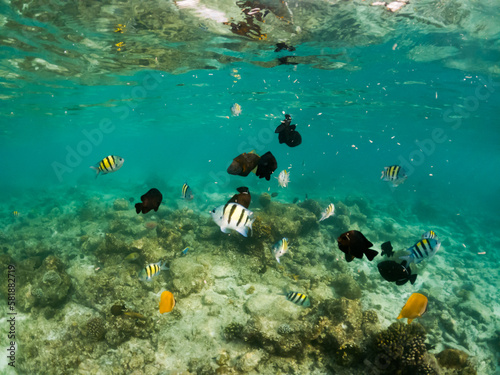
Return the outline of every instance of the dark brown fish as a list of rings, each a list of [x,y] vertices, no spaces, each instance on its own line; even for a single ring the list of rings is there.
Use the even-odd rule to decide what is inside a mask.
[[[260,159],[257,168],[256,175],[260,178],[265,178],[266,180],[270,180],[270,177],[273,172],[277,169],[277,162],[275,158],[272,154],[271,152],[266,152]]]
[[[273,192],[271,195],[271,197],[277,197],[278,196],[278,192]]]
[[[135,204],[137,215],[141,212],[144,214],[149,212],[151,210],[157,211],[162,201],[162,195],[160,191],[155,188],[149,190],[146,194],[142,195],[141,198],[142,203]]]
[[[257,154],[253,153],[243,153],[234,158],[232,164],[227,168],[227,172],[232,175],[247,176],[258,165],[260,158]]]
[[[280,125],[276,128],[275,133],[278,133],[279,141],[280,144],[285,143],[290,147],[295,147],[301,144],[302,140],[301,136],[296,130],[296,124],[291,124],[291,117],[289,114],[285,114],[285,120],[282,120]]]
[[[370,262],[372,261],[376,255],[378,255],[377,251],[370,249],[373,245],[360,231],[352,230],[347,232],[340,235],[337,240],[339,249],[345,253],[345,258],[347,262],[351,262],[355,258],[362,259],[364,253]]]
[[[236,194],[226,203],[233,203],[231,202],[237,203],[243,206],[248,209],[251,201],[251,195],[248,188],[246,187],[240,187],[236,189],[239,193],[240,194]]]

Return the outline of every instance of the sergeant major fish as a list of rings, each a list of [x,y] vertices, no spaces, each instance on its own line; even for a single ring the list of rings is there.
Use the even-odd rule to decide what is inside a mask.
[[[246,238],[248,235],[248,229],[252,230],[252,224],[254,221],[253,212],[249,210],[237,203],[227,203],[216,208],[210,212],[213,220],[220,228],[223,233],[229,233],[229,229],[235,230]]]
[[[396,187],[407,179],[407,175],[402,167],[397,165],[392,165],[394,166],[384,167],[384,171],[382,171],[382,175],[381,178],[382,180],[392,182],[392,187]]]
[[[417,264],[425,259],[429,259],[433,257],[439,249],[441,244],[438,240],[434,239],[422,239],[415,244],[411,247],[406,250],[409,252],[409,255],[400,257],[399,259],[406,260],[408,261],[408,264],[414,262]]]
[[[194,196],[193,193],[187,182],[185,182],[182,187],[182,193],[181,198],[185,199],[186,200],[192,200]]]
[[[101,173],[106,174],[114,172],[121,168],[124,162],[124,159],[118,156],[113,155],[109,155],[103,159],[94,166],[89,167],[96,170],[96,179],[100,172]]]
[[[310,305],[310,301],[307,295],[297,292],[296,292],[291,291],[286,294],[286,299],[298,305],[305,307],[309,307]]]
[[[271,251],[273,255],[276,259],[279,264],[280,262],[279,258],[283,255],[287,253],[288,249],[288,238],[283,238],[280,240],[272,246]]]
[[[161,260],[160,262],[147,265],[140,273],[138,278],[142,281],[151,281],[153,277],[157,276],[162,271],[160,270],[165,270],[169,269],[165,266],[166,262],[166,261],[162,264]]]
[[[325,210],[322,214],[322,216],[319,221],[321,222],[322,221],[333,215],[334,215],[335,208],[333,203],[331,203]]]
[[[282,170],[284,171],[281,171],[278,177],[276,177],[278,180],[279,185],[283,188],[286,188],[288,185],[290,181],[289,172],[286,170]]]

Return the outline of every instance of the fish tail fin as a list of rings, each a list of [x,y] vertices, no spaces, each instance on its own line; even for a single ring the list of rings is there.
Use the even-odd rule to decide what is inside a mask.
[[[411,284],[413,285],[415,283],[417,276],[417,274],[413,274],[415,275],[411,275],[409,278]]]
[[[242,228],[237,228],[236,231],[245,237],[248,237],[248,229],[250,228],[246,227],[240,227]]]
[[[99,168],[94,166],[90,166],[90,168],[96,170],[96,174],[95,178],[97,178],[100,172]]]
[[[380,179],[383,179],[384,178],[384,174],[385,170],[380,173],[382,173]]]
[[[167,270],[170,268],[166,267],[167,260],[165,260],[162,265],[161,261],[160,264],[160,270]]]
[[[141,212],[142,208],[142,203],[138,203],[136,204],[135,205],[136,213],[139,214]]]
[[[374,257],[378,255],[378,251],[376,251],[372,249],[367,249],[365,252],[365,254],[369,261],[371,261],[375,258]]]

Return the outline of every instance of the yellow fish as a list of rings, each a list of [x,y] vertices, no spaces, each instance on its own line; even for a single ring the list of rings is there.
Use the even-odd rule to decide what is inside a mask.
[[[175,301],[174,297],[172,293],[168,291],[165,291],[161,294],[159,306],[159,310],[161,314],[166,313],[168,313],[172,311],[175,305]]]
[[[410,324],[415,318],[420,317],[427,311],[428,300],[426,296],[418,293],[413,293],[408,299],[406,303],[402,309],[397,319],[408,318],[408,324]]]

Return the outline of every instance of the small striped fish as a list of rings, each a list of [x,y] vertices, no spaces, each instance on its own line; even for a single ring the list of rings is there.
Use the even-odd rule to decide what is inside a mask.
[[[297,292],[296,292],[291,291],[286,294],[286,299],[296,304],[301,306],[308,307],[310,306],[310,301],[307,295]]]
[[[194,196],[192,191],[188,184],[186,183],[184,183],[182,187],[182,193],[181,198],[188,200],[192,200]]]
[[[425,259],[431,259],[439,249],[441,243],[435,239],[422,239],[414,245],[406,250],[410,252],[410,255],[400,257],[400,259],[408,261],[408,266],[412,262],[419,263]]]
[[[426,232],[422,235],[422,239],[437,239],[437,236],[435,232],[431,230]]]
[[[402,183],[406,180],[407,176],[404,170],[401,166],[396,165],[392,165],[394,166],[385,167],[381,177],[384,181],[387,181],[392,182],[393,187],[395,187]]]
[[[252,230],[252,224],[254,221],[253,212],[249,210],[237,203],[227,203],[226,205],[222,205],[211,211],[210,213],[214,221],[220,228],[223,233],[229,233],[229,229],[235,230],[246,238],[248,235],[248,229]]]
[[[279,263],[281,263],[280,262],[279,258],[283,255],[287,253],[288,249],[288,238],[284,237],[272,246],[271,251],[273,255]]]
[[[96,179],[100,172],[104,174],[114,172],[121,168],[124,162],[124,159],[118,156],[113,155],[109,155],[103,159],[98,163],[94,166],[89,167],[96,170]]]
[[[288,185],[290,181],[289,172],[286,170],[282,170],[284,171],[281,171],[278,177],[276,177],[278,180],[279,185],[283,188],[286,188]]]
[[[139,275],[139,279],[143,281],[151,281],[153,277],[157,276],[161,271],[161,270],[165,270],[169,269],[165,266],[166,262],[166,261],[162,264],[161,260],[160,262],[147,265],[140,273]]]
[[[319,221],[321,222],[322,221],[333,215],[335,210],[333,203],[331,203],[325,210],[322,214],[322,216]]]

